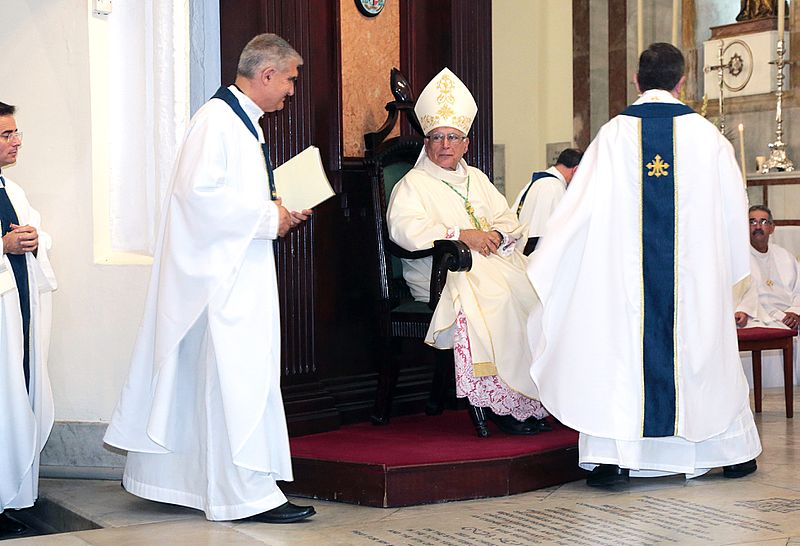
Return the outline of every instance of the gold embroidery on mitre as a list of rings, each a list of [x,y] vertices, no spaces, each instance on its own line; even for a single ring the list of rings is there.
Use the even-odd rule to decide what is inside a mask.
[[[449,106],[445,104],[440,108],[437,112],[442,118],[447,119],[451,117],[454,113],[453,109]]]
[[[446,73],[440,80],[437,85],[440,92],[437,98],[437,102],[440,104],[445,103],[454,104],[455,100],[453,93],[455,85],[452,79]]]
[[[668,176],[668,169],[671,165],[665,162],[664,162],[659,154],[657,154],[652,161],[646,164],[647,168],[652,169],[648,172],[648,176],[653,176],[657,177],[664,176]]]
[[[472,117],[461,115],[463,116],[456,116],[453,120],[453,126],[461,130],[465,133],[468,133],[473,121]]]
[[[421,120],[420,120],[423,127],[435,127],[440,125],[439,120],[440,122],[440,116],[430,115],[432,114],[427,114],[422,116]]]

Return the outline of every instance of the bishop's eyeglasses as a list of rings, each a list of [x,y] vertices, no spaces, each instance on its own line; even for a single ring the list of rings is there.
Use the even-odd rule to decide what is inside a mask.
[[[15,139],[22,143],[23,133],[20,131],[7,131],[0,134],[0,141],[3,141],[7,143]]]
[[[440,144],[446,139],[449,144],[454,144],[458,142],[461,142],[467,139],[467,136],[463,136],[453,133],[433,133],[425,137],[432,142],[436,144]]]
[[[749,220],[749,224],[753,226],[758,225],[764,226],[766,225],[770,225],[774,222],[773,221],[766,218],[756,219],[758,218],[750,218]]]

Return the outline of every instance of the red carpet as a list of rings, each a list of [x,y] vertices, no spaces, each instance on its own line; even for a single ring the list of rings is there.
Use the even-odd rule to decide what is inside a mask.
[[[388,426],[377,427],[367,423],[343,427],[339,430],[290,439],[295,481],[282,483],[281,487],[286,494],[379,507],[392,507],[511,495],[580,479],[585,474],[577,466],[577,433],[555,422],[553,431],[530,436],[505,435],[490,424],[492,436],[480,439],[475,433],[466,410],[433,417],[422,415],[395,418]]]
[[[362,423],[343,427],[339,430],[290,439],[292,456],[296,458],[309,458],[328,461],[385,465],[389,467],[460,462],[511,458],[577,445],[578,433],[558,423],[554,424],[553,431],[530,436],[515,436],[504,434],[490,423],[492,434],[489,438],[479,438],[474,431],[470,418],[466,411],[450,411],[438,416],[419,415],[394,418],[388,426],[374,426],[369,423]]]

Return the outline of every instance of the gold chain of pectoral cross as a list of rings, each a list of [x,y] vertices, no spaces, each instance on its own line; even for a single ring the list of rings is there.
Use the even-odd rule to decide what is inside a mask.
[[[466,197],[462,194],[453,186],[449,183],[443,180],[440,180],[460,197],[464,200],[464,206],[466,211],[470,217],[471,222],[476,229],[482,229],[481,224],[477,217],[475,216],[475,212],[473,207],[469,199],[470,178],[468,175],[467,179],[466,192]]]

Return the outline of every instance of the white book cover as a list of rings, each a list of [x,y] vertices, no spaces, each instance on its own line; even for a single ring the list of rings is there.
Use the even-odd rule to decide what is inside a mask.
[[[335,194],[328,180],[322,164],[319,149],[314,146],[310,146],[274,170],[274,177],[277,194],[282,200],[282,206],[291,211],[301,211],[305,209],[312,209]]]

